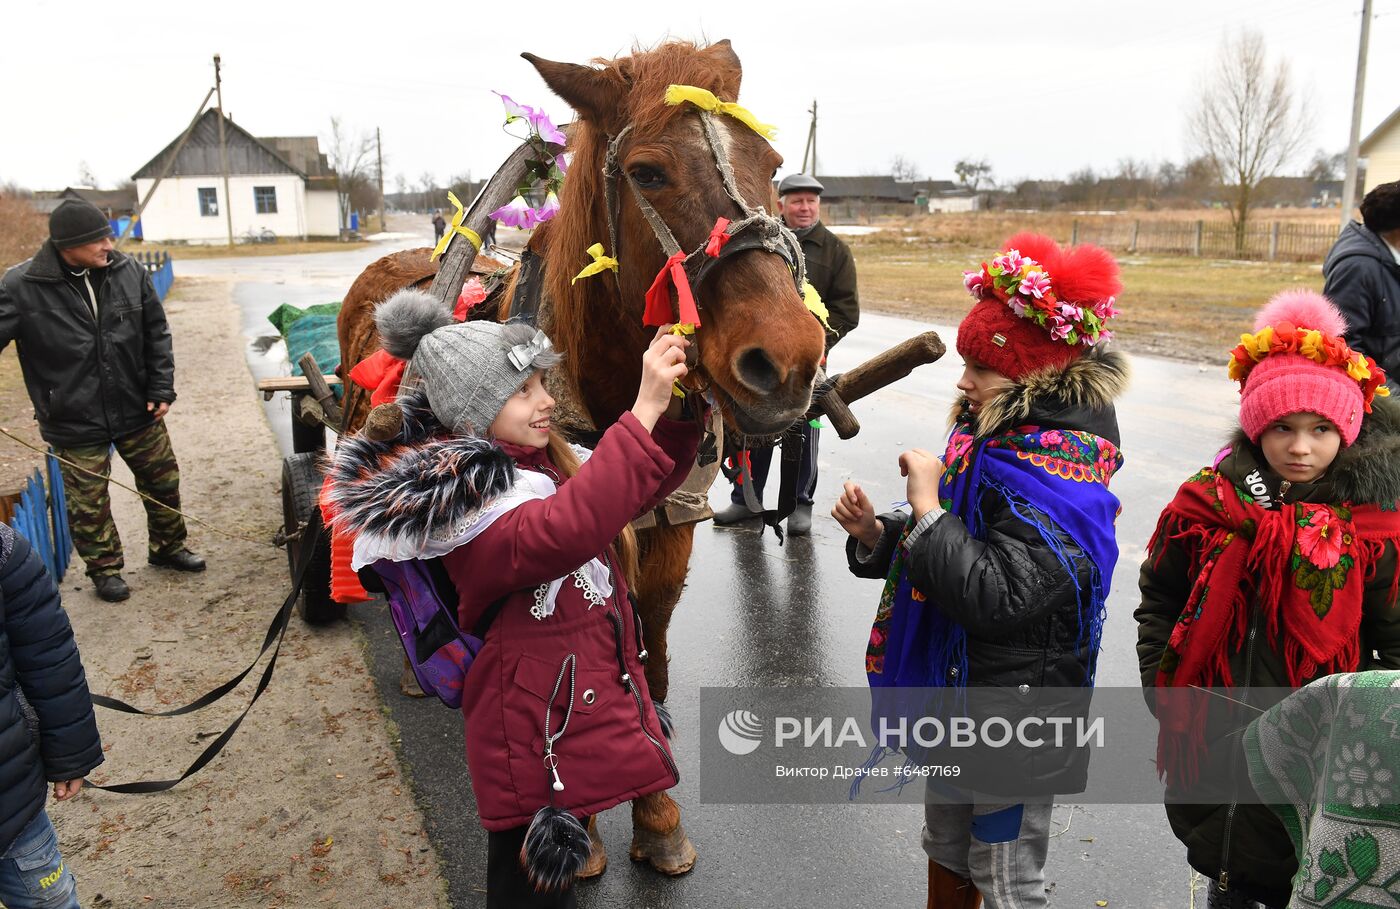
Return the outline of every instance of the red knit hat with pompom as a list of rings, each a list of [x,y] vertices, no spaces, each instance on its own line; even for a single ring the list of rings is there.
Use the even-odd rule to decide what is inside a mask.
[[[1311,290],[1299,289],[1279,293],[1256,315],[1254,335],[1244,335],[1231,356],[1230,375],[1241,382],[1240,426],[1255,444],[1270,424],[1296,413],[1315,413],[1335,424],[1345,445],[1354,443],[1375,394],[1387,394],[1384,373],[1372,359],[1351,350],[1342,338],[1348,328],[1343,316],[1327,298]]]
[[[1062,248],[1051,238],[1041,234],[1023,233],[1010,237],[999,254],[977,270],[964,272],[964,284],[978,301],[958,327],[956,345],[959,353],[1019,382],[1026,374],[1045,368],[1062,369],[1092,346],[1110,339],[1112,333],[1103,326],[1116,314],[1115,301],[1122,288],[1118,265],[1106,250],[1090,245]]]

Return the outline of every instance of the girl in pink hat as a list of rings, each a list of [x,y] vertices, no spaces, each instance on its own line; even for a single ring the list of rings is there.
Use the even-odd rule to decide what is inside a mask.
[[[1375,362],[1345,345],[1346,321],[1327,299],[1308,290],[1279,293],[1258,315],[1254,329],[1232,353],[1229,375],[1241,384],[1240,430],[1214,463],[1186,481],[1162,514],[1141,572],[1138,650],[1143,683],[1150,690],[1159,722],[1158,766],[1167,784],[1167,814],[1175,834],[1187,847],[1189,864],[1210,879],[1209,907],[1286,906],[1301,862],[1307,893],[1324,893],[1334,885],[1318,856],[1299,856],[1284,825],[1250,790],[1240,741],[1244,725],[1291,690],[1323,675],[1373,668],[1400,668],[1400,609],[1396,608],[1400,537],[1400,408],[1386,399],[1385,375]],[[1207,688],[1231,688],[1224,697],[1208,696]]]

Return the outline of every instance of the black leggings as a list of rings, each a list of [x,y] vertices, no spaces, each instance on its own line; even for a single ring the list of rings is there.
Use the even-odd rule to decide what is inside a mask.
[[[487,885],[487,909],[577,909],[575,888],[572,884],[566,890],[547,893],[537,892],[530,882],[520,862],[520,854],[528,827],[524,826],[501,832],[488,832]]]

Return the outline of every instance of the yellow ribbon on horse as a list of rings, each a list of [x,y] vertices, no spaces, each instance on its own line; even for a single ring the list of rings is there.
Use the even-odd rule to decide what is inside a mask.
[[[449,191],[447,195],[455,210],[454,214],[448,227],[434,249],[430,257],[430,261],[435,260],[445,252],[454,236],[459,235],[467,239],[472,245],[475,251],[479,252],[482,246],[482,240],[477,233],[461,223],[465,216],[464,208],[453,192]]]
[[[728,115],[738,120],[765,138],[771,140],[775,138],[777,130],[775,126],[760,122],[751,111],[736,103],[721,101],[712,92],[696,86],[673,84],[666,89],[664,100],[666,104],[676,106],[688,101],[703,110]]]
[[[803,287],[803,301],[806,308],[814,314],[825,328],[831,330],[828,320],[829,312],[819,293],[810,283],[804,282]]]
[[[571,280],[571,285],[580,279],[594,275],[610,269],[617,273],[619,266],[618,259],[604,255],[604,246],[600,243],[596,243],[587,248],[586,252],[593,258],[593,262],[587,265],[576,275]]]

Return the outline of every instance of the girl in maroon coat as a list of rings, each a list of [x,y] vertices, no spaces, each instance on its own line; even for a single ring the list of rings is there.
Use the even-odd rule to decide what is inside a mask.
[[[671,388],[685,373],[686,339],[661,329],[644,356],[637,403],[606,431],[593,453],[570,447],[551,427],[553,400],[543,386],[544,370],[560,360],[545,334],[523,324],[452,323],[449,310],[423,293],[404,291],[384,303],[376,316],[385,350],[409,362],[398,403],[404,417],[402,431],[388,443],[347,438],[337,450],[332,501],[338,524],[356,533],[354,567],[384,559],[438,559],[458,596],[460,627],[472,630],[495,603],[501,603],[467,676],[463,701],[467,758],[481,822],[488,832],[488,907],[574,906],[573,883],[591,854],[585,819],[616,804],[677,785],[679,774],[645,681],[641,623],[628,598],[628,576],[635,568],[635,541],[627,524],[679,487],[694,463],[701,425]]]

